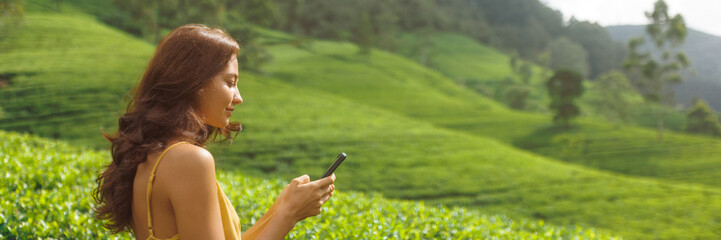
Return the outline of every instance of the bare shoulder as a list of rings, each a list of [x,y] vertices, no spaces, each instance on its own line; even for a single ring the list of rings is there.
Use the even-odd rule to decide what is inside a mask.
[[[190,144],[181,144],[174,147],[167,152],[164,160],[168,174],[171,179],[203,177],[209,177],[208,174],[211,174],[214,179],[215,171],[215,163],[212,154],[204,148]]]

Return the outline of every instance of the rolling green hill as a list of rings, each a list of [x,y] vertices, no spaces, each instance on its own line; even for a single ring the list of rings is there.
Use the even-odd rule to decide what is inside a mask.
[[[95,186],[95,175],[107,162],[110,157],[106,151],[98,152],[76,147],[63,142],[44,139],[32,136],[0,131],[0,170],[5,173],[0,184],[0,194],[4,197],[0,204],[0,239],[56,238],[67,239],[93,239],[108,238],[107,232],[93,216],[91,210],[93,202],[90,194]],[[462,208],[431,207],[419,202],[398,200],[388,200],[377,194],[366,194],[339,190],[324,207],[322,215],[300,222],[288,236],[292,239],[334,239],[364,236],[368,238],[388,237],[405,239],[432,238],[468,239],[473,238],[534,239],[614,239],[607,234],[590,229],[558,227],[546,224],[542,221],[512,220],[504,216],[488,216],[475,211]],[[282,189],[286,182],[279,180],[262,180],[248,177],[235,172],[218,172],[218,179],[237,211],[244,229],[248,229],[272,204],[275,197]],[[131,239],[131,235],[124,233],[117,236],[123,239]]]
[[[506,102],[504,90],[508,88],[510,83],[506,80],[510,78],[517,84],[521,84],[520,78],[512,72],[510,66],[511,57],[493,48],[481,45],[473,39],[456,34],[446,33],[407,34],[399,35],[400,48],[396,51],[401,55],[406,56],[442,73],[447,77],[453,79],[457,84],[473,90],[485,96],[502,102]],[[549,99],[543,88],[544,77],[542,75],[551,73],[538,66],[532,64],[532,77],[530,81],[532,89],[528,98],[526,109],[538,112],[546,112]],[[522,59],[518,59],[519,65]]]
[[[531,134],[548,121],[545,116],[514,112],[457,85],[442,75],[396,55],[377,51],[368,59],[355,56],[356,47],[351,44],[317,41],[310,52],[285,45],[272,48],[276,61],[268,67],[271,77],[243,73],[239,86],[245,100],[235,118],[244,122],[245,129],[232,146],[213,145],[220,167],[228,171],[242,171],[246,174],[288,178],[305,173],[319,175],[339,151],[346,151],[350,157],[338,171],[338,189],[377,191],[394,198],[422,199],[427,202],[470,206],[484,212],[543,219],[556,224],[576,224],[612,230],[614,234],[635,238],[653,237],[665,239],[717,237],[721,234],[717,212],[721,211],[721,191],[711,188],[629,177],[568,164],[519,150],[505,143]],[[0,43],[13,50],[10,54],[0,53],[0,72],[19,71],[37,72],[16,78],[9,87],[0,89],[0,94],[15,94],[0,100],[7,117],[0,122],[0,128],[32,132],[39,135],[66,138],[92,145],[102,145],[96,126],[82,120],[82,114],[99,113],[100,122],[113,123],[123,95],[136,80],[152,50],[152,46],[126,36],[98,23],[90,17],[43,13],[39,14],[27,13],[25,27],[16,36]],[[78,114],[78,121],[52,112],[42,115],[26,115],[27,119],[61,122],[77,128],[38,128],[41,123],[20,120],[16,116],[25,109],[48,109],[59,112],[88,101],[110,105],[93,105]],[[53,58],[39,58],[32,54],[38,48],[26,47],[50,38],[61,45],[46,44],[42,51],[65,53]],[[53,75],[68,74],[68,78],[97,88],[81,92],[71,84],[51,84]],[[92,39],[108,39],[104,42],[90,42],[104,54],[91,59],[83,50]],[[127,77],[118,77],[116,85],[99,83],[95,76],[114,76],[123,74]],[[116,52],[136,56],[117,61]],[[58,98],[44,98],[41,93],[53,91]],[[476,129],[470,134],[454,130],[453,125],[464,131]],[[49,66],[47,73],[32,66]],[[79,61],[78,65],[63,65],[65,61]],[[78,134],[62,135],[65,130],[74,130]],[[482,136],[496,134],[501,141]],[[53,72],[56,66],[67,66],[61,71]],[[93,91],[92,99],[81,94]],[[93,64],[114,61],[122,64]],[[49,83],[32,86],[34,82]],[[78,35],[77,28],[86,31]],[[27,103],[24,108],[14,105]],[[44,30],[56,27],[63,30]]]
[[[667,133],[665,141],[658,143],[655,131],[637,127],[620,126],[582,119],[580,125],[572,131],[559,131],[552,129],[550,116],[509,110],[454,84],[452,80],[395,55],[376,50],[367,62],[354,54],[357,50],[353,45],[319,41],[314,44],[313,52],[287,46],[275,47],[271,50],[276,60],[266,69],[274,76],[290,84],[301,87],[318,89],[367,104],[379,107],[443,127],[477,135],[498,139],[521,148],[564,160],[620,173],[705,184],[716,187],[721,186],[721,182],[717,181],[721,175],[721,159],[714,157],[721,149],[721,141],[711,138],[675,133]]]
[[[87,24],[95,21],[92,16],[50,13],[36,14],[28,13],[21,30],[0,42],[0,74],[11,76],[7,87],[0,87],[0,105],[5,111],[4,117],[0,119],[0,129],[33,133],[49,137],[68,139],[75,143],[101,146],[103,139],[99,134],[99,128],[111,129],[116,126],[119,111],[123,109],[123,100],[128,91],[139,78],[152,52],[152,47],[124,33],[100,24]]]
[[[432,34],[405,34],[400,37],[403,48],[399,49],[398,53],[411,59],[421,62],[418,55],[424,53],[426,65],[430,68],[440,72],[460,85],[474,90],[482,95],[490,97],[505,102],[503,90],[508,88],[505,78],[512,77],[518,82],[518,77],[514,76],[509,66],[510,57],[504,53],[479,43],[472,39],[461,35],[449,33],[436,33]],[[531,91],[527,105],[527,109],[536,112],[548,112],[547,108],[549,101],[546,88],[544,82],[553,72],[534,65],[532,69],[533,77],[530,82]],[[656,127],[656,116],[654,108],[643,103],[643,99],[640,96],[633,102],[634,106],[633,117],[629,122],[633,125],[643,126],[652,128]],[[684,114],[667,107],[664,119],[666,128],[670,130],[681,131],[685,128],[686,120]],[[590,90],[594,86],[592,81],[585,82],[586,91],[580,101],[581,106],[588,105]],[[587,117],[600,118],[599,114],[588,108],[582,108],[582,113]]]

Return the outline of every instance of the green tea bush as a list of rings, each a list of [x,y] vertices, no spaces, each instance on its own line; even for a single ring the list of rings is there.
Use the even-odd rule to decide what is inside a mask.
[[[60,141],[47,140],[29,135],[0,131],[0,172],[4,173],[0,185],[0,235],[0,239],[34,239],[45,238],[78,239],[131,238],[130,234],[111,235],[92,214],[93,201],[91,195],[96,175],[109,160],[109,153],[76,148]],[[292,239],[544,239],[615,239],[609,235],[592,230],[575,227],[559,227],[547,225],[542,221],[512,220],[504,216],[488,216],[462,208],[450,208],[439,206],[428,206],[421,202],[384,199],[381,195],[339,191],[324,207],[322,214],[297,224],[288,237]],[[281,191],[285,181],[248,178],[236,173],[220,171],[218,175],[219,181],[238,211],[244,229],[248,229],[270,206],[276,194]]]

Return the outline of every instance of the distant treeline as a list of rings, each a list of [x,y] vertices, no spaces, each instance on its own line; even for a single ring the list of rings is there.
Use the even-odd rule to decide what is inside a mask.
[[[393,51],[397,47],[394,41],[397,32],[431,31],[454,32],[469,36],[481,42],[504,50],[510,53],[516,52],[521,57],[549,67],[561,67],[562,59],[553,59],[550,46],[557,42],[565,42],[570,39],[571,44],[562,44],[566,51],[577,51],[568,54],[586,56],[584,64],[583,60],[576,69],[592,79],[609,70],[620,68],[626,53],[623,45],[614,42],[603,27],[597,24],[572,20],[565,25],[561,13],[548,7],[537,0],[375,0],[362,1],[342,0],[278,0],[273,2],[278,9],[279,17],[262,23],[273,22],[270,26],[290,32],[321,38],[350,40],[362,44],[363,15],[369,17],[375,46]],[[582,48],[573,48],[579,44]]]
[[[550,8],[536,0],[366,0],[362,1],[346,0],[192,0],[163,1],[155,0],[107,0],[113,8],[95,12],[105,22],[152,41],[157,41],[169,30],[186,23],[201,23],[223,27],[249,46],[254,49],[252,32],[247,30],[250,25],[282,30],[301,36],[325,39],[353,41],[362,47],[375,47],[393,51],[398,48],[397,34],[404,32],[455,32],[471,37],[479,41],[549,68],[571,68],[592,79],[611,69],[619,69],[626,52],[624,46],[613,41],[604,28],[597,24],[572,19],[565,24],[561,12]],[[580,59],[573,62],[574,66],[567,66],[567,59]],[[264,59],[260,50],[254,58]]]

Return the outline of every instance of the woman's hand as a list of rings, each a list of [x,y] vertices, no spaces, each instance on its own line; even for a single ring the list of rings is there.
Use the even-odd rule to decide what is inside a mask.
[[[278,213],[283,214],[287,217],[296,222],[300,221],[308,217],[317,215],[321,212],[320,208],[332,195],[335,188],[333,184],[336,177],[333,173],[331,176],[311,182],[308,175],[303,175],[292,180],[284,189],[279,196],[280,203]]]
[[[303,176],[293,179],[278,196],[268,212],[255,224],[243,234],[242,239],[284,239],[290,230],[294,227],[296,223],[308,217],[318,215],[322,204],[330,198],[335,188],[333,184],[335,179],[335,175],[311,182],[307,174]]]

